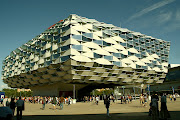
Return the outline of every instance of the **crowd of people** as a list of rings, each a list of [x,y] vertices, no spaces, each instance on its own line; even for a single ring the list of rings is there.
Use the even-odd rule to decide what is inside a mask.
[[[17,120],[21,120],[22,118],[22,112],[24,109],[24,100],[20,99],[22,98],[20,96],[18,100],[17,98],[15,102],[15,98],[11,98],[11,101],[8,100],[8,98],[4,98],[0,100],[3,101],[0,103],[4,105],[2,106],[6,106],[8,107],[12,110],[12,114],[14,117],[15,108],[17,108]]]
[[[160,97],[154,92],[152,96],[151,97],[150,107],[149,111],[149,115],[152,116],[152,120],[159,120],[159,118],[164,119],[162,120],[167,120],[167,118],[170,118],[170,115],[167,108],[167,98],[166,93],[160,93]],[[159,100],[161,102],[160,111],[159,108]],[[170,100],[172,99],[171,96],[173,95],[171,95],[169,96]]]
[[[56,106],[60,106],[60,110],[63,110],[63,105],[65,104],[69,105],[73,103],[73,99],[69,96],[64,98],[63,96],[59,97],[49,97],[35,96],[33,97],[19,97],[19,99],[15,98],[11,98],[11,101],[10,101],[6,98],[2,98],[1,100],[1,104],[3,104],[3,106],[9,106],[13,113],[14,116],[15,107],[16,108],[17,106],[17,119],[21,119],[22,117],[22,112],[24,109],[24,102],[28,103],[37,104],[42,104],[42,110],[44,110],[46,104],[52,104],[53,109],[55,110],[56,108]],[[167,98],[165,93],[161,93],[160,96],[160,100],[159,100],[159,96],[154,92],[151,97],[146,94],[141,94],[139,98],[140,102],[141,105],[147,107],[148,97],[151,101],[150,102],[149,116],[153,116],[152,117],[153,120],[158,120],[160,116],[162,118],[166,118],[170,117],[170,115],[168,111],[166,103],[167,103],[166,97]],[[111,100],[113,104],[117,99],[112,95],[108,95],[103,97],[104,103],[107,110],[107,116],[109,116],[109,107],[111,102]],[[98,96],[84,96],[83,101],[86,102],[92,102],[96,104],[97,106],[99,103],[100,97]],[[134,98],[133,96],[129,95],[122,95],[120,98],[122,104],[132,103],[132,101]],[[176,101],[176,95],[170,95],[169,97],[171,102],[172,100]],[[161,102],[160,112],[159,109],[159,101]]]
[[[123,95],[122,97],[121,95],[121,104],[125,103],[125,104],[129,103],[133,103],[132,102],[133,97],[130,95],[126,95],[128,96]]]

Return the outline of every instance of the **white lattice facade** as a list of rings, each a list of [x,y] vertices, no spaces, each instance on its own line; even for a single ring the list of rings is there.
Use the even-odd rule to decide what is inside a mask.
[[[168,64],[168,59],[170,47],[170,42],[158,39],[136,32],[126,29],[114,26],[114,25],[96,21],[96,20],[78,16],[73,14],[66,19],[60,21],[52,26],[42,33],[10,53],[10,55],[6,57],[3,63],[2,80],[10,86],[14,88],[29,87],[38,85],[49,84],[60,82],[65,83],[103,83],[107,84],[112,83],[121,85],[130,84],[149,84],[162,83],[166,75]]]

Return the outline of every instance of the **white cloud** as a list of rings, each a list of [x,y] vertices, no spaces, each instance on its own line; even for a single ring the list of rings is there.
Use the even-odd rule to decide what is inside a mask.
[[[180,10],[177,10],[176,15],[176,20],[179,21],[180,21]]]
[[[141,12],[136,13],[127,20],[127,22],[128,22],[143,15],[148,13],[149,12],[150,12],[158,8],[162,7],[175,1],[176,0],[162,0],[162,1],[155,4],[140,11]]]
[[[4,84],[0,86],[0,90],[1,90],[5,88],[11,88],[6,85],[8,84]]]
[[[157,20],[158,23],[161,24],[165,23],[171,20],[173,14],[170,10],[169,12],[163,13],[158,15]]]

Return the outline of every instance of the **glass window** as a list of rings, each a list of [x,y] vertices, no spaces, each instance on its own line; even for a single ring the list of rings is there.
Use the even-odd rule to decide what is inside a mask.
[[[45,46],[47,42],[45,41],[41,43],[41,46]]]
[[[72,35],[72,37],[73,39],[82,40],[82,35]]]
[[[162,68],[162,65],[156,65],[160,68]]]
[[[127,43],[120,43],[122,46],[127,47]]]
[[[126,35],[130,38],[133,38],[133,35],[132,34],[128,34]]]
[[[121,58],[127,58],[127,55],[121,54]]]
[[[145,66],[142,66],[143,69],[147,69],[149,67]]]
[[[111,46],[111,44],[104,41],[103,40],[103,45],[106,46]]]
[[[44,51],[41,51],[41,54],[45,54],[46,50],[42,50]]]
[[[138,43],[139,43],[139,40],[138,39],[134,39],[135,42]]]
[[[64,51],[70,49],[70,45],[65,46],[61,47],[61,51]]]
[[[58,36],[54,36],[54,40],[58,40],[56,39],[60,38],[60,35],[56,35]]]
[[[93,37],[92,33],[83,33],[83,36],[85,36],[89,38],[92,38]]]
[[[140,41],[143,42],[145,41],[144,38],[139,38]]]
[[[72,49],[73,48],[77,50],[80,50],[81,52],[82,48],[82,45],[72,45]]]
[[[104,38],[108,38],[109,36],[103,32],[103,36]]]
[[[62,39],[60,40],[64,41],[69,39],[70,37],[70,35],[68,35],[60,38]]]
[[[151,50],[147,50],[148,53],[151,53]]]
[[[61,58],[61,62],[63,62],[71,58],[69,57],[71,56],[64,56],[62,57]]]
[[[120,31],[116,30],[112,30],[113,33],[118,33],[119,35]]]
[[[30,64],[30,61],[26,61],[26,64]]]
[[[35,52],[35,48],[31,48],[31,51],[34,52]]]
[[[58,29],[58,34],[62,33],[61,32],[61,29]]]
[[[52,57],[53,60],[58,58],[60,55],[61,54],[53,54]]]
[[[67,31],[70,27],[70,25],[69,25],[67,26],[66,26],[62,28],[62,32]]]
[[[135,49],[139,51],[142,50],[141,47],[137,46],[139,47],[135,47]]]
[[[41,49],[39,48],[40,49],[36,49],[36,53],[37,51],[39,53]]]
[[[120,53],[113,53],[113,57],[114,56],[118,58],[122,57],[121,56]]]
[[[141,58],[141,54],[135,54],[136,57]]]
[[[163,48],[163,45],[160,45],[160,48]]]
[[[120,37],[126,39],[126,35],[124,34],[120,34]]]
[[[26,73],[27,72],[30,71],[30,68],[25,68]]]
[[[35,46],[38,46],[42,43],[39,41],[38,40],[35,44],[37,45]]]
[[[157,61],[153,61],[152,60],[153,64],[157,64]]]
[[[152,63],[147,63],[148,66],[153,67]]]
[[[141,45],[142,48],[146,48],[145,45]]]
[[[47,61],[43,64],[45,64],[45,66],[49,66],[51,63],[51,61]]]
[[[94,53],[94,58],[102,58],[102,55],[100,55],[96,53]]]
[[[146,43],[146,46],[150,46],[150,43]]]
[[[52,34],[50,35],[48,35],[48,39],[51,39],[53,37]]]
[[[99,45],[102,45],[103,43],[103,41],[101,40],[93,40],[93,42]]]
[[[136,68],[143,68],[141,66],[136,64]]]
[[[133,41],[129,41],[127,42],[131,45],[133,45]]]
[[[93,40],[90,38],[88,38],[84,36],[82,36],[82,40],[84,41],[91,42]]]
[[[31,63],[31,65],[30,63],[31,67],[35,65],[35,63]]]
[[[128,55],[132,55],[134,54],[129,51],[128,52]]]
[[[93,29],[100,31],[99,30],[101,29],[93,25]]]
[[[119,62],[115,61],[114,63],[113,61],[113,64],[118,66],[121,67],[121,62]]]
[[[113,56],[104,56],[104,58],[111,61],[112,59],[113,61]]]

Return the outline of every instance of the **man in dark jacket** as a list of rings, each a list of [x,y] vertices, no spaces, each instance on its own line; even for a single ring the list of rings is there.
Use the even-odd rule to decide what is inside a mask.
[[[107,116],[110,117],[109,114],[109,108],[110,104],[109,95],[108,98],[107,96],[105,100],[104,98],[104,103],[107,110]]]
[[[24,101],[20,99],[22,98],[20,96],[19,99],[16,103],[17,109],[17,120],[21,120],[22,118],[22,110],[24,110]]]

